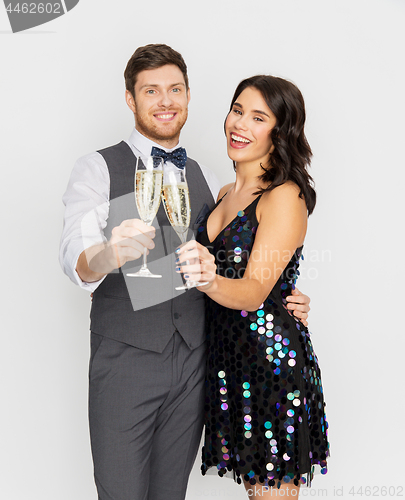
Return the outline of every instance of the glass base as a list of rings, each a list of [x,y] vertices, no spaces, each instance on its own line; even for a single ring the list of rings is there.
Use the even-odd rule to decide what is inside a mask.
[[[187,290],[195,287],[207,285],[210,282],[203,282],[187,281],[186,284],[181,286],[175,287],[175,290]]]
[[[162,278],[162,275],[159,275],[151,273],[148,268],[144,269],[141,268],[138,272],[134,273],[127,273],[126,276],[131,277],[138,277],[145,278],[143,277],[150,278]]]

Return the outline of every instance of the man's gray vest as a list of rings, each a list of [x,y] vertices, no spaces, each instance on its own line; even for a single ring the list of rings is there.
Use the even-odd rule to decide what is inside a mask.
[[[141,278],[127,277],[126,273],[136,271],[141,265],[141,259],[128,263],[121,268],[109,274],[94,292],[91,311],[91,332],[147,350],[162,352],[173,334],[177,329],[191,350],[202,344],[205,338],[204,325],[204,294],[195,289],[184,292],[175,291],[175,287],[182,283],[181,278],[175,271],[175,250],[180,244],[180,239],[171,227],[161,203],[153,225],[156,227],[155,248],[149,251],[148,266],[152,272],[162,274],[163,278]],[[104,233],[107,239],[110,239],[112,229],[123,221],[129,219],[139,218],[134,195],[134,185],[136,158],[129,146],[124,141],[116,145],[99,151],[104,158],[108,167],[110,178],[110,200],[109,215]],[[214,199],[198,164],[193,160],[187,159],[186,172],[191,204],[191,221],[190,229],[195,230],[203,217],[214,204]]]

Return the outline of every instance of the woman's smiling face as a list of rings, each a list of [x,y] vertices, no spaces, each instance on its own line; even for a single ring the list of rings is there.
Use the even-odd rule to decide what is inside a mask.
[[[267,105],[260,91],[253,87],[248,87],[242,91],[234,103],[225,123],[225,129],[227,140],[227,148],[228,156],[238,164],[247,163],[263,164],[263,166],[268,166],[269,158],[269,154],[273,146],[270,135],[271,131],[276,124],[276,118]]]

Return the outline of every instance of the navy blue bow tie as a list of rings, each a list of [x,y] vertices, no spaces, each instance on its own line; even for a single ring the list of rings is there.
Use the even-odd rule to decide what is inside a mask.
[[[178,148],[173,151],[168,153],[161,149],[156,147],[152,147],[151,154],[153,156],[158,156],[164,159],[164,162],[170,161],[180,169],[184,169],[186,164],[187,156],[185,148]]]

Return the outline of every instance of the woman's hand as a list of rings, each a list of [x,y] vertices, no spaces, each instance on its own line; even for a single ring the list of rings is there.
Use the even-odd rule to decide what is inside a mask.
[[[308,317],[308,313],[310,310],[310,297],[306,295],[301,292],[296,287],[292,291],[292,295],[285,298],[288,302],[287,307],[293,314],[296,317],[305,325],[303,326],[309,326],[307,321]]]
[[[217,268],[214,256],[210,254],[207,248],[202,245],[195,240],[191,240],[177,249],[176,252],[177,257],[176,262],[176,272],[184,274],[184,278],[194,281],[204,282],[208,282],[208,284],[197,288],[201,291],[205,291],[210,289],[217,276],[216,273]]]

